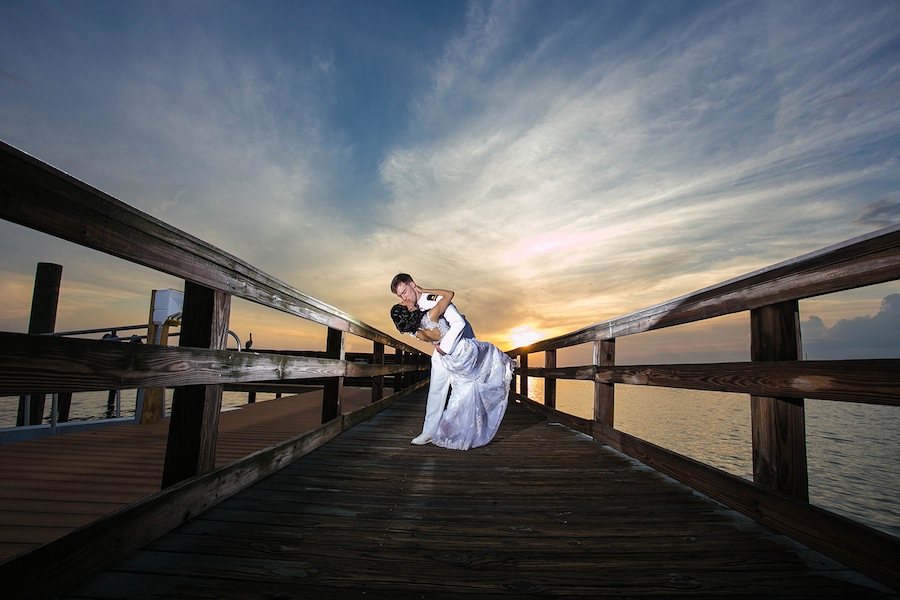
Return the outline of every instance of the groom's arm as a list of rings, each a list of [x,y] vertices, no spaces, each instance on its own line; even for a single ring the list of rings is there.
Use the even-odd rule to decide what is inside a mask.
[[[459,312],[455,306],[451,303],[445,311],[443,315],[449,323],[450,327],[449,331],[444,335],[439,345],[440,350],[446,354],[451,354],[455,348],[459,339],[467,324],[466,320]]]

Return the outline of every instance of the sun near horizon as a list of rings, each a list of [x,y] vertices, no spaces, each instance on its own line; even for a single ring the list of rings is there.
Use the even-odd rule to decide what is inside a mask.
[[[540,332],[534,329],[531,325],[526,324],[512,328],[506,336],[507,340],[512,344],[511,348],[519,348],[530,345],[535,342],[550,337],[549,335]]]

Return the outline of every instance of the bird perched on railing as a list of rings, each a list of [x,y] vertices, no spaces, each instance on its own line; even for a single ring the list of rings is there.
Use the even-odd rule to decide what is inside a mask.
[[[245,345],[245,350],[249,350],[251,347],[253,343],[252,337],[252,333],[249,333],[249,338]]]

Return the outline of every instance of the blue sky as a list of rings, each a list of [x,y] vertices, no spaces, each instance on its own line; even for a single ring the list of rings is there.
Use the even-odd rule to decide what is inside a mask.
[[[900,5],[895,1],[502,1],[496,2],[276,1],[2,1],[0,12],[0,139],[138,208],[221,248],[389,333],[390,279],[398,271],[410,272],[421,284],[452,288],[479,336],[510,349],[512,333],[534,331],[550,336],[627,313],[900,221]],[[143,322],[151,288],[181,287],[179,281],[51,240],[5,222],[0,224],[0,330],[25,331],[35,262],[48,261],[65,265],[58,330]],[[900,324],[894,284],[806,302],[801,306],[810,348],[824,348],[855,319]],[[624,345],[625,359],[747,358],[746,317],[711,326],[652,334],[642,348]],[[243,338],[252,331],[257,347],[323,347],[325,333],[241,301],[234,303],[232,327]],[[895,342],[875,355],[900,355]]]

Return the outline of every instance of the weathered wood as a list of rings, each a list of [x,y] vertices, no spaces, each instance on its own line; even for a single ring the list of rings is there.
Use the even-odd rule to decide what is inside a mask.
[[[62,274],[62,265],[50,263],[38,263],[35,276],[28,333],[35,334],[49,333],[55,330],[59,292]],[[42,423],[45,410],[46,395],[42,394],[33,395],[20,397],[17,418],[17,425],[34,425]]]
[[[598,368],[593,365],[586,365],[584,366],[562,367],[551,368],[533,367],[528,368],[528,375],[536,377],[552,377],[555,379],[582,380],[594,381]],[[521,367],[516,371],[522,370]]]
[[[427,380],[418,382],[408,387],[398,391],[376,402],[349,412],[345,412],[341,415],[342,427],[345,430],[358,424],[379,413],[399,401],[407,397],[425,387],[427,393]]]
[[[555,408],[556,406],[556,379],[552,377],[544,377],[544,402],[548,407]],[[557,362],[557,357],[556,350],[549,350],[545,352],[545,369],[552,369],[556,368]]]
[[[328,379],[325,383],[323,399],[322,414],[322,423],[326,423],[341,414],[341,396],[343,385],[343,377],[336,377]],[[344,332],[329,328],[327,333],[326,348],[326,356],[331,359],[343,362],[345,358],[345,339]]]
[[[218,382],[228,383],[306,379],[345,375],[349,365],[335,360],[268,354],[175,347],[156,347],[133,344],[114,344],[97,340],[69,339],[0,332],[0,394],[6,395],[24,392],[49,393],[68,390],[85,391],[116,389],[132,389],[151,386],[174,387]],[[355,365],[351,368],[355,376],[371,376],[373,368],[383,373],[397,373],[398,366]]]
[[[156,385],[173,387],[218,381],[233,384],[267,381],[277,388],[277,381],[320,378],[329,376],[368,377],[393,374],[416,367],[390,363],[383,366],[354,363],[341,364],[331,360],[265,353],[148,347],[134,344],[113,344],[96,340],[70,339],[0,332],[0,394],[8,396],[23,393],[57,393],[69,390],[83,391],[136,388]],[[530,376],[629,384],[866,403],[899,406],[900,400],[896,391],[900,386],[900,359],[870,359],[866,360],[799,361],[663,365],[633,365],[599,368],[590,365],[550,369],[534,367],[528,369]],[[44,362],[44,369],[37,369],[39,359]]]
[[[407,387],[412,383],[412,370],[410,367],[411,357],[410,353],[402,350],[397,350],[398,358],[398,362],[405,367],[402,372],[397,375],[395,389],[399,389]]]
[[[431,355],[420,353],[415,355],[416,358],[415,363],[417,368],[414,374],[414,379],[416,383],[420,383],[422,381],[429,375],[431,362]]]
[[[744,514],[755,520],[900,590],[900,574],[896,569],[896,561],[900,554],[900,539],[841,516],[757,485],[695,460],[676,453],[597,422],[579,418],[554,410],[528,399],[517,397],[518,401],[539,414],[589,435],[606,444]]]
[[[524,396],[528,396],[528,353],[521,353],[519,356],[519,362],[521,370],[519,373],[519,393]]]
[[[59,598],[201,598],[223,593],[236,598],[337,598],[666,597],[880,598],[890,595],[866,585],[851,571],[771,533],[702,496],[570,430],[547,422],[513,402],[496,438],[488,446],[464,452],[409,445],[407,432],[421,421],[421,395],[417,401],[402,402],[337,437],[257,485],[246,489],[75,587],[61,592]]]
[[[374,403],[380,400],[384,397],[384,376],[379,374],[372,377],[372,402]],[[382,366],[385,364],[385,349],[384,344],[377,342],[373,342],[373,347],[372,364]]]
[[[582,366],[551,369],[529,368],[531,375],[539,377],[551,375],[559,379],[590,380],[610,384],[617,383],[762,395],[808,398],[896,406],[900,406],[897,390],[900,386],[900,359],[866,359],[860,360],[804,361],[785,361],[733,363],[654,365],[633,365],[609,367]]]
[[[240,490],[273,473],[294,460],[327,442],[340,432],[341,422],[336,420],[314,430],[301,434],[279,445],[254,453],[245,459],[169,487],[53,542],[0,564],[0,577],[4,582],[4,598],[48,598],[85,575],[139,548]]]
[[[165,387],[156,386],[143,389],[143,395],[140,405],[140,414],[138,418],[140,423],[150,423],[160,421],[165,415]],[[146,344],[151,345],[160,345],[164,346],[168,344],[169,326],[167,322],[157,326],[154,320],[157,290],[152,290],[151,293]],[[157,340],[157,328],[159,328],[158,343]]]
[[[217,435],[223,388],[222,383],[209,385],[175,387],[174,393],[162,487],[167,487],[194,476],[211,471],[214,467]],[[179,344],[183,347],[196,347],[216,350],[225,348],[230,314],[231,298],[228,294],[185,281],[183,319]]]
[[[798,499],[808,501],[808,478],[804,404],[803,399],[752,395],[750,400],[751,408],[752,447],[754,480],[757,484]],[[799,307],[797,301],[788,301],[751,310],[751,359],[755,361],[796,361],[801,355]]]
[[[60,423],[69,421],[69,417],[71,408],[71,404],[73,393],[71,392],[60,392],[57,397],[57,406],[58,420]]]
[[[373,328],[334,307],[307,295],[245,262],[170,225],[154,218],[0,141],[0,218],[91,248],[272,308],[368,339],[394,346],[399,345],[412,352],[421,352]]]
[[[510,400],[526,405],[530,410],[544,417],[552,420],[572,429],[589,435],[591,431],[591,419],[587,419],[570,414],[537,402],[521,394],[515,393],[510,393]]]
[[[49,263],[37,263],[28,332],[30,334],[52,333],[55,329],[58,303],[63,267],[57,264]]]
[[[60,537],[143,497],[159,491],[167,437],[168,421],[139,425],[131,423],[0,446],[0,562]],[[320,389],[316,392],[290,397],[280,401],[270,400],[251,407],[223,412],[221,416],[216,465],[221,466],[320,426],[322,394]],[[370,415],[382,405],[370,405],[368,390],[345,388],[344,407],[353,410],[365,407]]]
[[[8,146],[0,144],[0,217],[189,280],[204,288],[238,296],[346,332],[399,347],[401,371],[408,383],[419,378],[419,352],[272,278],[224,252],[144,214]],[[622,336],[748,310],[764,315],[771,305],[785,306],[800,299],[900,278],[900,226],[895,226],[621,317],[515,351],[525,358],[524,368],[518,371],[524,393],[533,370],[527,368],[527,354],[588,342],[606,342]],[[797,391],[771,396],[771,378],[761,384],[731,380],[726,384],[755,386],[756,394],[777,399],[769,404],[754,401],[754,438],[768,442],[763,472],[775,481],[787,473],[788,488],[798,490],[800,467],[796,442],[802,429],[802,403],[788,399],[808,386],[831,393],[860,373],[855,367],[841,365],[836,376],[811,384],[781,380],[777,384]],[[45,393],[49,382],[72,374],[63,390],[71,390],[84,369],[89,379],[95,376],[82,357],[72,356],[71,364],[60,365],[59,373],[55,373],[57,356],[42,352],[47,349],[92,348],[39,341],[32,345],[34,364],[26,362],[22,351],[0,349],[0,357],[11,356],[18,364],[0,363],[1,386],[17,378],[27,384],[15,389]],[[758,373],[778,379],[785,371],[813,372],[795,360],[800,355],[788,357],[765,357]],[[544,370],[554,378],[557,372],[588,373],[597,384],[612,386],[604,378],[630,375],[626,368],[598,364],[585,368]],[[174,355],[181,366],[171,363],[173,370],[190,369],[201,356],[221,357],[221,353],[197,354],[183,348]],[[234,381],[287,380],[281,367],[274,376],[261,379],[241,365]],[[638,373],[655,377],[706,377],[690,368],[667,374],[652,371],[652,367]],[[217,364],[194,380],[199,384],[225,383],[212,375],[230,371]],[[587,427],[613,440],[618,433],[598,422]],[[627,436],[621,446],[632,453],[646,452],[646,445],[629,443]],[[374,365],[363,365],[357,372],[377,375],[384,372]],[[875,399],[858,400],[889,404],[884,393],[876,390]],[[145,384],[159,373],[152,369],[139,376]],[[334,362],[343,375],[352,369],[344,360]],[[740,365],[730,377],[758,368]],[[790,531],[789,520],[775,519],[783,531]],[[789,464],[775,472],[768,469],[771,462]],[[599,416],[597,421],[612,421],[611,405],[607,416]],[[115,360],[132,355],[119,348]],[[119,372],[131,372],[131,365],[122,364]],[[868,366],[884,367],[887,363],[870,361]],[[798,527],[815,527],[814,518]],[[160,351],[142,356],[166,356]],[[100,390],[127,386],[104,385]],[[417,357],[402,358],[404,350]],[[705,378],[716,384],[715,375]]]
[[[605,382],[595,380],[594,387],[594,420],[610,427],[614,426],[614,401],[615,393],[614,386]],[[615,365],[615,340],[602,340],[594,343],[593,348],[593,363],[596,368],[603,368]]]

